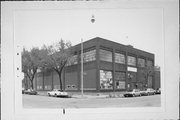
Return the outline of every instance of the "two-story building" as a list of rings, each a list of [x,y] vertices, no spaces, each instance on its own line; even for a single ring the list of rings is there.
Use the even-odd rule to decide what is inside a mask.
[[[154,74],[150,75],[146,79],[145,75],[147,71],[146,67],[154,67],[155,60],[154,58],[154,54],[144,51],[137,49],[130,45],[124,45],[108,40],[98,37],[97,37],[83,43],[83,63],[84,61],[83,67],[84,71],[83,76],[83,89],[90,91],[119,91],[131,89],[136,88],[143,89],[148,87],[153,88],[158,85],[154,84],[160,82],[155,82]],[[64,70],[63,75],[63,86],[65,90],[81,91],[81,43],[72,47],[73,52],[74,54],[68,62]],[[45,72],[38,72],[35,78],[34,82],[36,90],[45,90],[58,89],[60,85],[59,84],[59,79],[57,73],[54,71],[50,70]]]

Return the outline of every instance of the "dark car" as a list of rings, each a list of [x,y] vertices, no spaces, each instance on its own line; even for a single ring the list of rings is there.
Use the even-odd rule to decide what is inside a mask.
[[[37,91],[30,89],[26,90],[25,89],[24,94],[34,95],[37,95]]]
[[[26,90],[22,90],[22,94],[24,94],[24,91]]]
[[[23,87],[22,90],[22,94],[24,94],[25,89]]]
[[[156,94],[161,94],[161,88],[156,89],[156,93],[155,91]]]

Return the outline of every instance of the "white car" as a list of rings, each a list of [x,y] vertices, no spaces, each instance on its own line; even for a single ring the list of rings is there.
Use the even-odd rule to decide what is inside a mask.
[[[68,97],[68,93],[59,89],[54,89],[54,90],[47,92],[48,96],[62,97]]]
[[[150,95],[154,95],[156,92],[157,91],[151,88],[147,88],[146,91],[147,94]]]
[[[129,97],[130,96],[134,97],[137,96],[141,96],[141,93],[139,89],[134,89],[129,91],[125,93],[124,92],[124,97]]]

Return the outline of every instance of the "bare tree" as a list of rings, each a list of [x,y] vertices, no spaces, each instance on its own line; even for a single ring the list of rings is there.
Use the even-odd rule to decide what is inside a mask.
[[[37,70],[41,63],[42,58],[40,56],[40,52],[39,48],[33,47],[35,48],[33,48],[29,51],[27,51],[24,47],[22,54],[22,70],[26,76],[27,76],[30,81],[31,85],[31,88],[34,89],[33,82],[35,75],[37,72]]]
[[[153,76],[155,72],[155,66],[149,66],[145,67],[145,68],[142,73],[145,79],[145,81],[148,81],[149,77]]]
[[[65,42],[65,41],[61,39],[57,44],[49,46],[45,46],[45,45],[43,46],[41,52],[42,52],[41,55],[42,55],[44,60],[43,61],[43,66],[41,67],[44,67],[48,69],[52,69],[58,73],[60,85],[60,89],[63,90],[62,81],[62,77],[61,79],[62,73],[62,72],[67,62],[71,55],[71,43],[69,42]]]

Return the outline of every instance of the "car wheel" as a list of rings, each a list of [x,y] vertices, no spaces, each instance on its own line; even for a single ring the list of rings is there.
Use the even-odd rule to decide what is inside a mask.
[[[141,94],[138,95],[141,97]]]
[[[49,96],[51,96],[49,92],[48,95]]]

